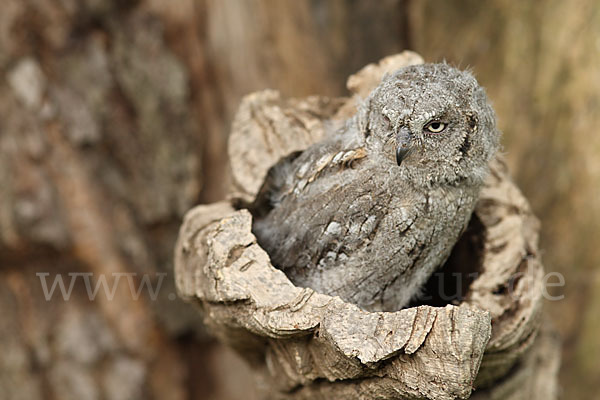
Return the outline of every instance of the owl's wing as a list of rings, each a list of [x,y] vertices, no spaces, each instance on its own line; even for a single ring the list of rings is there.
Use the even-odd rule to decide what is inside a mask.
[[[290,196],[298,197],[308,185],[325,175],[332,174],[337,174],[348,168],[352,168],[356,162],[366,157],[366,152],[360,141],[352,140],[352,136],[347,134],[336,134],[323,141],[313,145],[303,151],[294,152],[283,158],[270,168],[251,208],[255,217],[262,217]]]
[[[373,169],[363,147],[339,151],[330,151],[335,147],[323,146],[307,151],[277,166],[272,172],[270,209],[256,220],[253,228],[261,246],[267,250],[276,266],[295,275],[317,268],[330,268],[355,254],[369,244],[377,233],[380,224],[397,224],[388,228],[400,233],[407,228],[403,225],[410,224],[410,215],[403,218],[388,218],[390,204],[397,203],[391,199],[396,196],[394,183]]]

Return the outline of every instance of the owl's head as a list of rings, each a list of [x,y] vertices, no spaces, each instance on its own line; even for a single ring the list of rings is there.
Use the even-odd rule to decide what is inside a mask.
[[[458,70],[446,64],[423,64],[404,68],[384,77],[380,85],[374,89],[363,105],[358,115],[360,129],[365,138],[367,151],[383,158],[378,161],[394,166],[402,176],[428,184],[457,182],[465,180],[482,181],[487,171],[488,163],[498,149],[499,133],[496,127],[494,111],[489,104],[484,90],[469,72]]]

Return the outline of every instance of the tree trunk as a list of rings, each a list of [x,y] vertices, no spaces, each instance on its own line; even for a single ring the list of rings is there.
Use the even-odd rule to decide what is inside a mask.
[[[0,398],[48,399],[57,398],[187,398],[234,399],[252,396],[243,386],[244,365],[205,335],[195,312],[173,297],[172,251],[184,211],[193,205],[221,200],[227,186],[226,143],[233,115],[243,95],[264,88],[277,88],[285,97],[318,94],[332,97],[346,95],[344,78],[366,64],[406,48],[414,48],[429,61],[446,59],[458,66],[471,66],[494,102],[502,129],[509,167],[542,223],[541,240],[547,269],[566,275],[565,299],[548,307],[567,341],[562,375],[567,398],[582,398],[599,390],[597,321],[600,305],[597,271],[600,208],[597,125],[600,84],[597,72],[600,6],[591,0],[572,3],[547,0],[530,4],[523,2],[461,0],[457,2],[382,0],[375,7],[368,1],[179,0],[175,1],[145,0],[2,0],[0,20],[0,310],[4,312],[0,328]],[[162,281],[156,302],[145,289],[139,301],[134,301],[125,275],[111,301],[101,291],[93,302],[87,298],[85,275],[93,286],[104,275],[108,281],[129,272],[136,286],[147,273],[154,287]],[[56,291],[47,302],[41,283],[45,276],[49,289],[56,275],[61,273],[67,286],[75,275],[73,292],[68,302]]]

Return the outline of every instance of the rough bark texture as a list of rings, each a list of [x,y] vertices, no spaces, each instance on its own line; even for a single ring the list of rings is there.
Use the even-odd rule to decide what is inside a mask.
[[[189,212],[181,229],[176,252],[176,281],[179,292],[185,298],[200,304],[207,324],[217,336],[247,358],[262,377],[266,396],[274,398],[412,398],[445,399],[468,398],[473,388],[487,388],[487,395],[517,398],[556,398],[557,344],[543,337],[536,342],[541,313],[543,272],[537,245],[539,226],[526,201],[511,181],[502,162],[497,160],[491,164],[492,172],[482,191],[470,227],[461,240],[464,246],[481,239],[481,246],[467,253],[467,259],[451,258],[445,268],[449,271],[457,267],[475,276],[461,304],[442,307],[418,306],[392,313],[364,311],[339,299],[294,286],[281,271],[275,269],[251,232],[252,216],[246,209],[236,210],[227,201],[198,207]],[[233,191],[252,201],[271,163],[290,152],[304,148],[322,134],[324,125],[353,113],[356,97],[348,99],[345,104],[324,99],[283,100],[273,90],[248,96],[241,105],[231,136],[230,158],[232,162],[253,167],[234,175]],[[358,93],[377,82],[385,72],[419,60],[418,56],[410,53],[387,58],[380,65],[371,65],[349,79],[351,88]],[[552,368],[541,368],[535,361],[541,355],[549,358]],[[536,392],[535,384],[543,381],[547,391]],[[318,105],[334,103],[337,107],[323,107]],[[529,374],[531,379],[524,380],[523,374]]]
[[[186,395],[184,363],[175,343],[167,336],[186,324],[184,303],[167,299],[169,283],[165,283],[155,303],[144,294],[136,301],[125,278],[115,289],[114,296],[104,296],[102,290],[93,301],[87,296],[82,274],[76,278],[72,273],[84,273],[94,284],[106,278],[110,288],[117,274],[130,273],[136,287],[144,274],[156,285],[161,272],[166,274],[177,223],[182,213],[196,201],[199,190],[200,147],[189,97],[189,74],[165,43],[161,23],[156,17],[131,3],[95,2],[73,3],[3,1],[1,50],[3,78],[0,82],[0,218],[1,306],[4,315],[0,330],[0,399],[117,399],[146,397],[184,399]],[[68,300],[63,300],[58,289],[48,300],[43,293],[42,278],[50,288],[58,275],[69,288],[72,278],[76,284]]]

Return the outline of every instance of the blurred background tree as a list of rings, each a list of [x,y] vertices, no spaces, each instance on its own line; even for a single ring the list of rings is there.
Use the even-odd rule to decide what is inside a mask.
[[[600,200],[600,135],[595,134],[600,122],[600,3],[592,0],[519,2],[509,1],[362,0],[302,1],[248,0],[3,0],[0,13],[0,306],[0,399],[252,399],[248,371],[234,356],[203,333],[198,314],[174,298],[172,278],[172,249],[183,213],[195,204],[222,199],[226,180],[226,142],[231,120],[242,96],[254,90],[273,87],[288,96],[324,95],[343,96],[346,77],[366,64],[405,49],[417,50],[428,61],[447,61],[458,66],[471,68],[493,100],[504,135],[504,149],[512,172],[543,224],[542,244],[546,269],[564,274],[567,285],[555,292],[565,298],[546,305],[564,339],[562,378],[565,398],[586,398],[600,390],[600,268]],[[155,301],[146,293],[136,302],[125,284],[119,285],[112,300],[101,294],[90,302],[83,280],[76,280],[70,302],[57,295],[46,302],[40,282],[39,272],[48,273],[49,284],[56,275],[80,272],[97,276],[124,273],[151,274],[156,285],[168,273]]]

